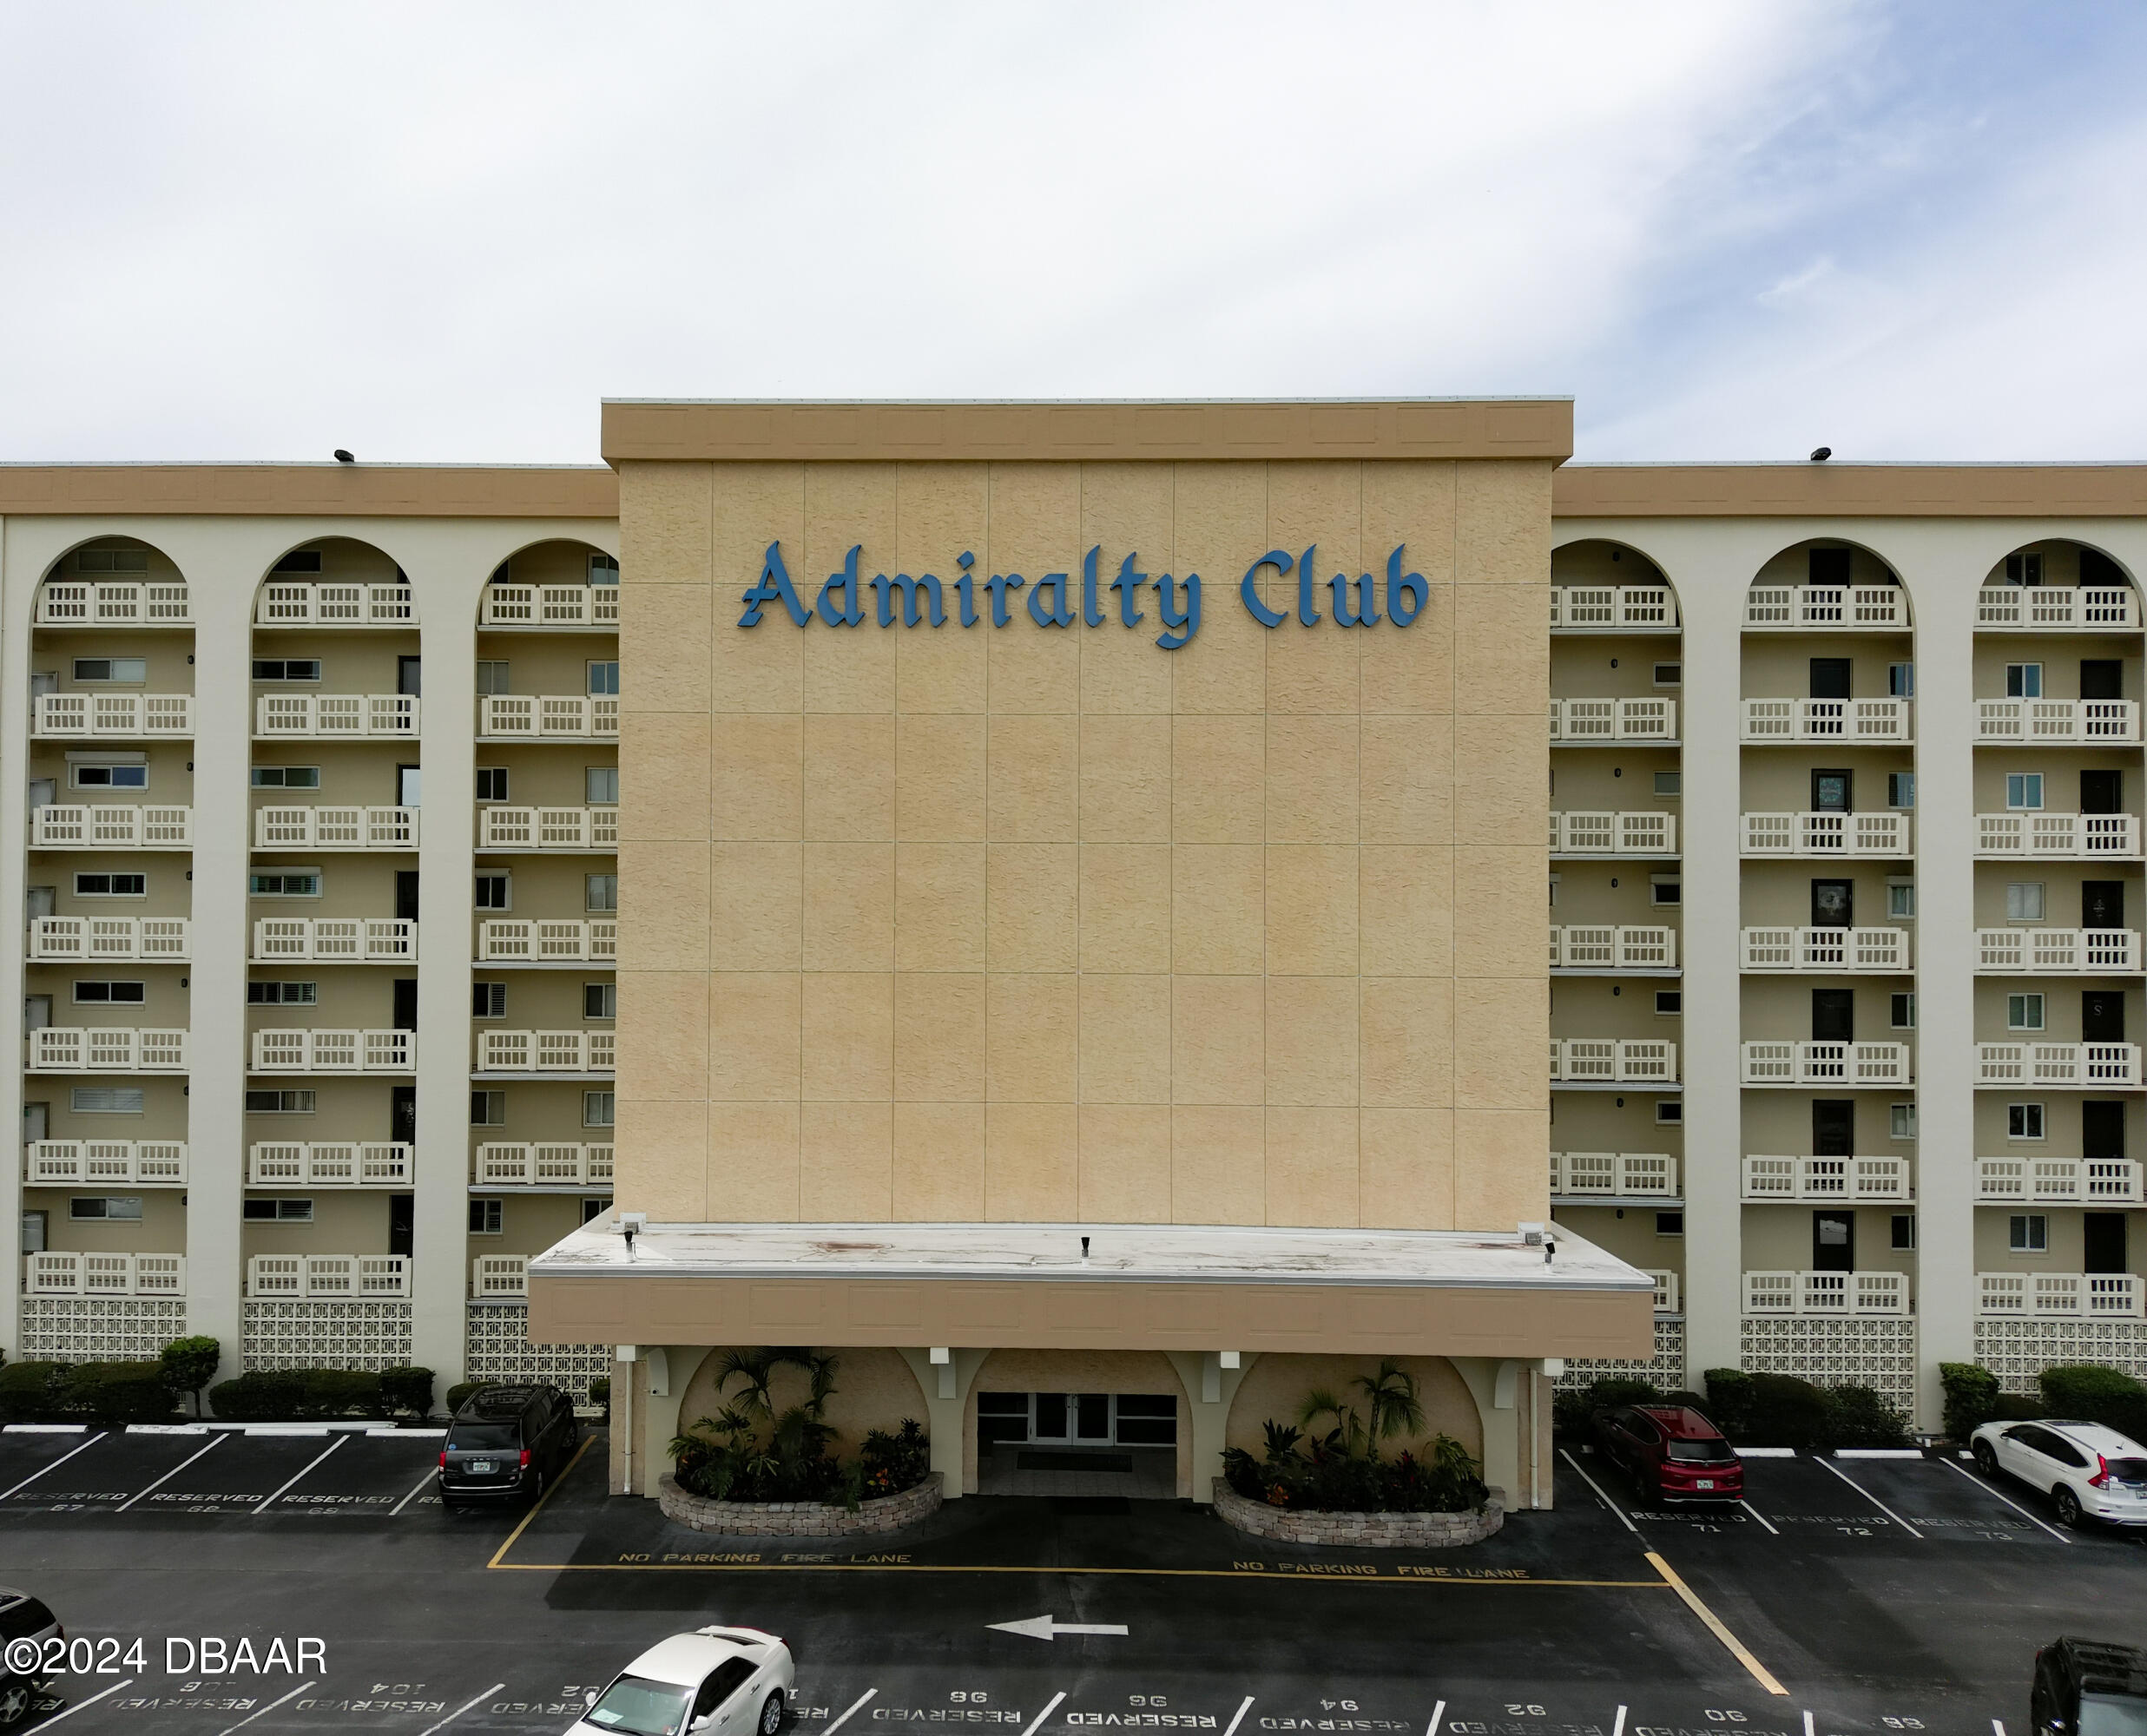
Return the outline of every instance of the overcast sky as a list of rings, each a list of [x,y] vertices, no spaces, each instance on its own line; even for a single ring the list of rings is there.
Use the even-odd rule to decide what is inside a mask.
[[[2147,458],[2147,8],[2130,1],[1485,4],[691,4],[164,5],[0,1],[0,459],[323,458],[338,444],[379,461],[594,461],[601,397],[1200,397],[1551,393],[1577,398],[1580,457],[1605,459],[1793,458],[1825,442],[1844,458]]]

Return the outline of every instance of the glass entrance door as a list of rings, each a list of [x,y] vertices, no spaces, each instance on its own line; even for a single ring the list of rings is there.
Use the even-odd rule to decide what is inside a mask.
[[[1037,1442],[1104,1443],[1111,1440],[1110,1394],[1039,1392],[1034,1395],[1032,1438]]]

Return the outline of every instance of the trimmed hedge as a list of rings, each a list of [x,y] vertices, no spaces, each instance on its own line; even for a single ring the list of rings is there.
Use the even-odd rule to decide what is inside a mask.
[[[0,1423],[26,1423],[57,1420],[62,1410],[62,1387],[69,1365],[56,1361],[26,1361],[0,1366]]]
[[[463,1404],[468,1397],[485,1385],[497,1383],[464,1381],[451,1385],[446,1395],[446,1410],[451,1418],[458,1413]]]
[[[370,1371],[315,1368],[250,1372],[217,1384],[208,1394],[216,1416],[222,1420],[243,1422],[288,1422],[338,1420],[353,1417],[384,1420],[388,1415],[380,1375]]]
[[[2045,1368],[2038,1377],[2044,1407],[2040,1414],[2099,1424],[2117,1430],[2137,1440],[2147,1442],[2147,1385],[2117,1370],[2090,1364]]]
[[[431,1415],[436,1376],[431,1370],[414,1365],[384,1370],[379,1376],[381,1400],[390,1413],[424,1418]]]
[[[78,1364],[67,1370],[57,1384],[61,1404],[68,1415],[107,1425],[167,1422],[175,1414],[175,1396],[165,1382],[163,1365],[160,1361],[102,1361]]]
[[[1711,1416],[1734,1443],[1827,1450],[1846,1447],[1900,1447],[1907,1443],[1903,1420],[1875,1390],[1854,1384],[1826,1389],[1791,1376],[1717,1368],[1705,1372]]]

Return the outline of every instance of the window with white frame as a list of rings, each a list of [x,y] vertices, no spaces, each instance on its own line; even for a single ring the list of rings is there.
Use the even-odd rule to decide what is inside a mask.
[[[143,1215],[142,1197],[138,1196],[92,1196],[69,1198],[69,1218],[78,1221],[140,1221]]]
[[[247,1091],[245,1095],[245,1113],[251,1115],[313,1115],[316,1108],[316,1093],[311,1089],[265,1089]]]
[[[1890,1026],[1895,1029],[1912,1029],[1915,1028],[1915,996],[1913,992],[1893,993],[1890,996]]]
[[[592,1020],[614,1020],[616,1016],[616,987],[615,983],[588,983],[583,984],[583,1018]]]
[[[1682,904],[1682,880],[1679,875],[1650,875],[1650,904],[1656,906],[1676,906]]]
[[[504,766],[481,767],[475,770],[476,799],[481,802],[507,802],[510,799],[510,770]]]
[[[2006,1107],[2008,1140],[2041,1141],[2045,1138],[2045,1104],[2039,1101],[2010,1102]]]
[[[80,898],[141,898],[146,896],[146,874],[89,871],[76,873],[74,878],[75,895]]]
[[[1914,665],[1910,662],[1895,662],[1888,664],[1888,695],[1896,698],[1913,698],[1914,692]]]
[[[146,574],[149,569],[147,549],[104,548],[77,550],[76,557],[76,570],[84,573],[115,574]]]
[[[146,790],[149,786],[149,771],[147,763],[76,763],[69,764],[69,787],[83,789],[108,789]]]
[[[1897,1102],[1889,1105],[1889,1139],[1895,1141],[1914,1141],[1917,1136],[1917,1121],[1916,1107],[1913,1102]]]
[[[469,1202],[468,1233],[474,1235],[497,1235],[503,1233],[504,1201],[497,1198],[472,1198]]]
[[[480,695],[502,695],[511,692],[509,661],[505,660],[478,660],[476,664],[476,692]]]
[[[143,982],[102,979],[75,980],[72,984],[72,1000],[78,1004],[112,1004],[142,1005],[146,1000],[146,985]]]
[[[2006,697],[2032,699],[2043,696],[2043,667],[2039,662],[2008,664],[2005,668]]]
[[[2006,806],[2010,811],[2040,811],[2044,806],[2044,774],[2038,773],[2007,773],[2005,780]]]
[[[472,985],[472,1016],[480,1019],[497,1019],[506,1016],[507,985],[504,982],[475,982]]]
[[[1652,685],[1660,687],[1673,687],[1682,686],[1682,664],[1678,662],[1657,662],[1653,665]]]
[[[1680,1099],[1656,1100],[1654,1118],[1656,1124],[1662,1126],[1682,1125],[1683,1104]]]
[[[592,695],[616,696],[620,693],[620,663],[614,661],[590,661],[587,666],[588,693]]]
[[[295,789],[317,790],[321,787],[320,769],[317,766],[254,766],[250,771],[251,786],[257,789]]]
[[[592,806],[616,806],[619,800],[619,775],[617,766],[587,766],[585,779],[586,801]]]
[[[615,1092],[607,1090],[584,1092],[583,1125],[588,1128],[611,1128],[615,1122]]]
[[[1912,772],[1893,772],[1887,774],[1887,802],[1890,808],[1907,810],[1915,807],[1915,774]]]
[[[2009,922],[2038,922],[2045,919],[2046,910],[2046,883],[2009,883],[2005,889],[2006,917]]]
[[[1682,773],[1676,771],[1657,771],[1653,773],[1653,793],[1658,797],[1675,798],[1682,795]]]
[[[619,562],[615,556],[598,552],[591,552],[588,557],[588,582],[596,585],[616,585],[619,583]]]
[[[249,982],[247,985],[247,1003],[254,1005],[313,1005],[318,1003],[318,983],[311,981],[269,980]]]
[[[1916,1246],[1915,1218],[1913,1213],[1902,1213],[1891,1214],[1890,1229],[1890,1246],[1894,1251],[1913,1251]]]
[[[109,658],[76,658],[72,660],[72,677],[79,684],[143,685],[147,680],[147,659],[131,657]]]
[[[2038,993],[2010,994],[2006,998],[2008,1030],[2038,1033],[2045,1029],[2045,996]]]
[[[310,1223],[313,1221],[313,1201],[309,1198],[249,1198],[243,1202],[242,1214],[245,1221],[275,1223]]]
[[[497,1127],[505,1125],[505,1091],[496,1090],[473,1090],[471,1094],[471,1122],[472,1126]]]
[[[591,912],[615,913],[618,908],[618,877],[615,874],[592,874],[585,876],[585,911]]]
[[[1913,879],[1890,878],[1887,883],[1887,914],[1890,920],[1913,920],[1916,913],[1915,887]]]
[[[2015,1253],[2039,1253],[2048,1252],[2048,1219],[2045,1213],[2015,1213],[2009,1216],[2009,1251]]]
[[[262,682],[319,682],[322,678],[322,664],[319,659],[254,659],[252,664],[252,679]]]
[[[2006,556],[2005,564],[2005,583],[2016,585],[2039,586],[2043,582],[2043,556],[2041,551],[2026,551]]]
[[[474,877],[474,905],[477,911],[511,911],[511,879],[509,871],[478,871]]]
[[[141,1088],[75,1087],[69,1091],[69,1108],[72,1113],[82,1115],[121,1114],[137,1115],[144,1113],[144,1092]]]
[[[249,896],[254,898],[319,898],[322,894],[322,873],[318,868],[255,871],[249,874]]]

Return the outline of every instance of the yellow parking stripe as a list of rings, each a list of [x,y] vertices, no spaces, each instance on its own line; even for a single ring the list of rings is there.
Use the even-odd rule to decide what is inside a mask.
[[[593,1435],[584,1437],[576,1452],[557,1478],[549,1484],[488,1563],[488,1568],[500,1568],[503,1564],[502,1559],[552,1496],[565,1482],[595,1439]]]
[[[1658,1555],[1649,1551],[1646,1558],[1664,1581],[1769,1694],[1786,1696],[1787,1691]]]

